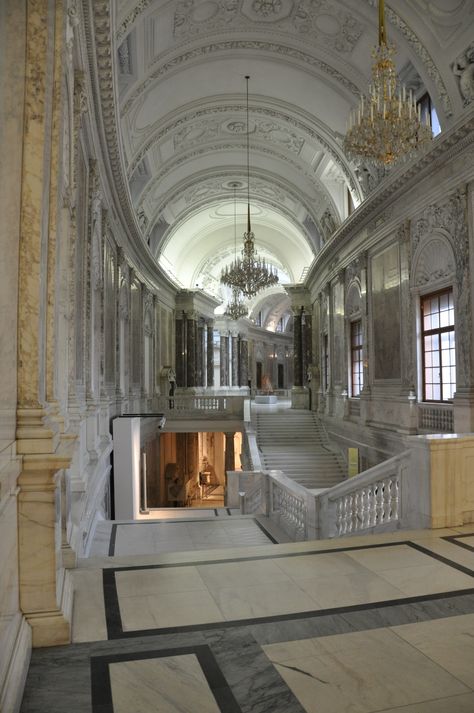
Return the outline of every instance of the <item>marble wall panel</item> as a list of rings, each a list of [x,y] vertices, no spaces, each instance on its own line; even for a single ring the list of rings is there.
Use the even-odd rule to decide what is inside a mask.
[[[372,318],[374,363],[374,380],[396,380],[401,378],[401,354],[400,349],[401,337],[400,330],[401,326],[400,311],[400,266],[399,243],[392,245],[382,252],[372,257],[371,264],[371,284]]]
[[[76,228],[74,273],[75,283],[75,307],[74,311],[75,325],[75,374],[76,382],[82,384],[84,380],[84,359],[85,299],[84,289],[85,273],[85,249],[87,237],[87,184],[88,168],[83,152],[78,151],[77,180]]]
[[[0,243],[2,247],[2,256],[0,262],[0,313],[3,333],[9,336],[0,340],[0,438],[0,451],[15,438],[15,418],[17,398],[16,367],[17,361],[17,343],[16,332],[18,281],[18,241],[20,214],[21,182],[21,161],[23,118],[23,103],[18,99],[24,95],[24,74],[25,40],[21,30],[25,22],[25,4],[14,0],[5,0],[0,6],[0,45],[4,62],[0,65],[0,122],[2,129],[0,133],[0,217]],[[8,35],[15,31],[15,42],[7,42]]]
[[[0,638],[0,692],[7,675],[10,658],[21,621],[21,614],[19,610],[18,552],[17,539],[17,505],[15,497],[7,496],[0,504]]]
[[[131,286],[131,320],[132,324],[131,331],[132,360],[131,379],[133,385],[140,385],[141,373],[141,343],[143,338],[142,334],[141,313],[141,291],[139,281],[134,281]]]
[[[111,247],[106,240],[105,246],[104,265],[104,288],[105,292],[104,301],[104,339],[105,357],[104,361],[105,375],[105,382],[110,384],[115,382],[115,351],[116,329],[116,281],[115,258]]]
[[[333,384],[340,385],[343,383],[346,363],[346,357],[344,349],[344,331],[345,327],[344,316],[344,284],[341,282],[335,282],[332,289],[333,311],[333,338],[334,352],[332,362]]]

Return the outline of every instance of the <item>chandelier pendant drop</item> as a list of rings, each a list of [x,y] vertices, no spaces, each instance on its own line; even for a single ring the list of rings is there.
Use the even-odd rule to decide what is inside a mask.
[[[224,315],[235,321],[247,316],[248,310],[244,304],[243,304],[240,290],[236,287],[232,287],[232,299],[229,301],[226,309]],[[237,239],[236,216],[237,211],[236,204],[236,188],[238,184],[233,183],[233,187],[234,193],[234,235],[235,257],[237,252]]]
[[[347,132],[344,141],[344,150],[351,159],[362,160],[378,166],[390,166],[402,158],[407,158],[414,152],[431,140],[432,134],[429,115],[425,116],[425,123],[422,122],[420,108],[412,91],[408,92],[397,76],[395,64],[392,58],[396,51],[394,46],[387,44],[384,14],[384,0],[379,0],[379,44],[372,52],[375,61],[372,67],[372,82],[369,88],[369,97],[361,95],[359,107],[350,113]]]
[[[266,264],[265,259],[259,257],[255,249],[255,236],[251,229],[250,208],[250,188],[249,131],[249,116],[248,81],[250,77],[246,75],[247,89],[247,182],[248,195],[247,218],[247,230],[244,234],[244,245],[239,258],[235,258],[231,266],[226,266],[221,275],[221,282],[226,285],[242,293],[245,297],[250,298],[254,296],[263,289],[278,283],[278,275],[272,267]]]

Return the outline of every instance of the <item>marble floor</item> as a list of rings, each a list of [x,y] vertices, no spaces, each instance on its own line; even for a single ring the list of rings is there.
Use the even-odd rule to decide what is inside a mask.
[[[75,592],[72,645],[34,650],[21,712],[122,713],[251,713],[474,713],[474,526],[449,530],[405,532],[313,542],[259,545],[182,551],[118,555],[82,561],[72,573]],[[139,524],[144,538],[152,523]]]

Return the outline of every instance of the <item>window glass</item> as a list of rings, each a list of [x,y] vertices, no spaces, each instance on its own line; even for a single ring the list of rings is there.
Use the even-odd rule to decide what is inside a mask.
[[[423,355],[423,400],[428,401],[451,401],[456,389],[454,306],[453,293],[450,289],[433,295],[424,296],[421,300],[422,333]]]

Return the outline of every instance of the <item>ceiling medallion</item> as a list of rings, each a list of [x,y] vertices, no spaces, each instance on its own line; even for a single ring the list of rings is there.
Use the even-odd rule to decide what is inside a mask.
[[[432,139],[432,134],[429,115],[425,118],[426,124],[422,123],[420,106],[417,102],[412,90],[408,92],[397,76],[394,62],[392,58],[396,51],[394,45],[387,44],[384,14],[384,0],[379,0],[379,44],[372,52],[374,63],[372,67],[372,82],[369,87],[369,97],[362,95],[358,109],[351,111],[348,124],[348,128],[344,141],[344,149],[350,158],[369,162],[379,166],[390,166],[402,158],[406,158]]]
[[[259,257],[255,249],[255,241],[254,234],[251,229],[250,210],[250,181],[249,116],[248,81],[250,77],[246,75],[247,89],[247,187],[248,195],[247,218],[247,230],[244,234],[244,243],[240,258],[236,257],[231,265],[226,267],[222,272],[220,281],[224,284],[241,292],[247,298],[253,297],[260,291],[277,283],[278,277],[276,270],[266,264],[265,259]]]
[[[272,14],[278,14],[281,9],[281,0],[254,0],[252,7],[255,13],[266,17]]]

